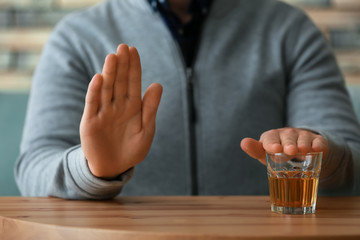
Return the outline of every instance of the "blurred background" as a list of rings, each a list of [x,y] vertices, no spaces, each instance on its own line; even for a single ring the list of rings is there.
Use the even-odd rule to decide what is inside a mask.
[[[55,24],[66,14],[102,2],[98,0],[0,0],[0,196],[15,196],[19,195],[13,176],[13,167],[19,151],[19,147],[31,81],[31,77],[38,60],[42,48]],[[357,113],[360,118],[360,0],[283,0],[305,10],[326,36],[334,50],[343,73]]]

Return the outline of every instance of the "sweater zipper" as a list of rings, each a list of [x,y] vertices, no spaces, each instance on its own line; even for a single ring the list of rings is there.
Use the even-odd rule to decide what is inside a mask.
[[[196,130],[195,126],[196,122],[196,114],[194,98],[194,93],[193,72],[193,68],[191,67],[187,67],[186,69],[187,83],[187,98],[189,114],[189,135],[190,157],[190,171],[191,191],[191,195],[197,195],[199,194],[198,187],[198,170],[197,157],[196,134]]]

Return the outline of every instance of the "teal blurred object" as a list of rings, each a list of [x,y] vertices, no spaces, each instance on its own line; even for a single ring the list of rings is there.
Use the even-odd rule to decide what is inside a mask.
[[[348,84],[347,87],[352,101],[355,112],[359,121],[360,121],[360,84]]]
[[[19,196],[20,194],[14,179],[14,164],[19,152],[19,148],[25,116],[28,97],[28,93],[14,93],[0,92],[0,196]]]
[[[0,92],[0,196],[19,196],[20,194],[14,179],[14,164],[18,156],[20,143],[26,111],[28,97],[28,93],[10,93]],[[360,121],[360,84],[356,85],[348,85],[348,90],[354,106],[358,118]]]

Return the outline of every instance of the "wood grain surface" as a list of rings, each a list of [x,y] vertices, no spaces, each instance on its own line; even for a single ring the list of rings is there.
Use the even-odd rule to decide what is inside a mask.
[[[98,239],[105,240],[120,239],[133,240],[194,239],[198,240],[207,239],[315,239],[360,239],[360,197],[336,197],[319,198],[316,214],[306,215],[283,215],[270,212],[269,196],[216,196],[186,197],[181,196],[177,197],[121,197],[111,201],[74,201],[50,198],[0,197],[0,240],[37,239],[71,240],[83,239],[87,240]]]

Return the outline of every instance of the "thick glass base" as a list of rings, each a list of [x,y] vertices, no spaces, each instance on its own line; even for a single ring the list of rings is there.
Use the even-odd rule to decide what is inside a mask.
[[[299,214],[297,215],[310,214],[315,213],[315,205],[310,207],[288,207],[272,205],[271,206],[272,213],[273,212],[284,214]]]

